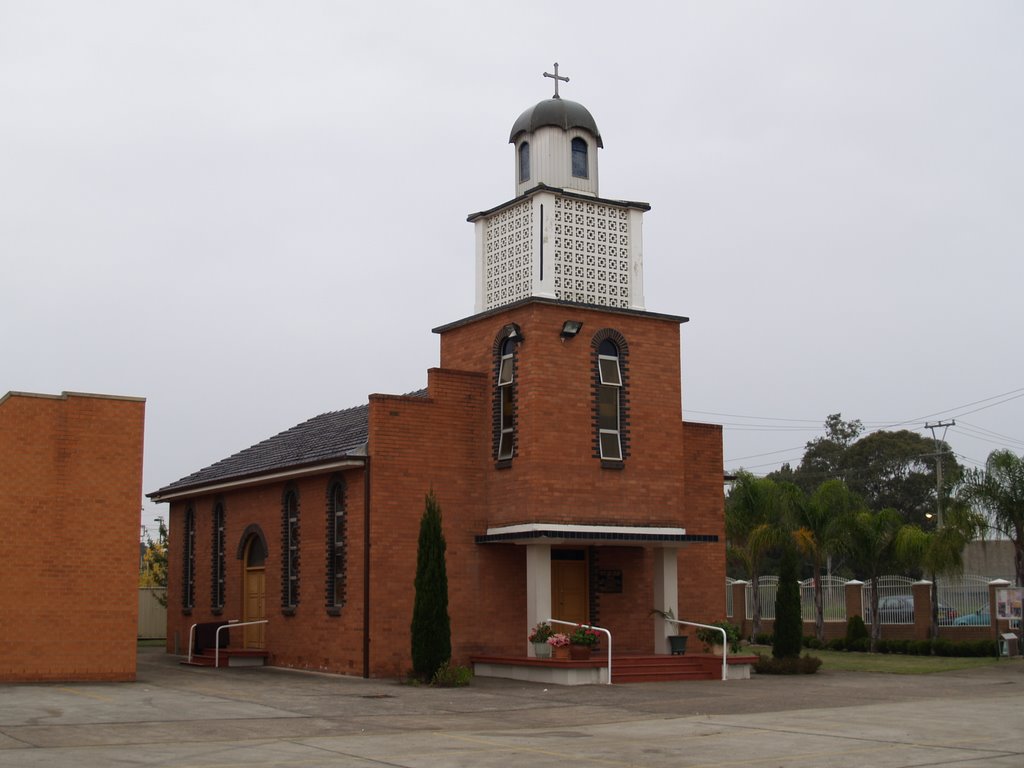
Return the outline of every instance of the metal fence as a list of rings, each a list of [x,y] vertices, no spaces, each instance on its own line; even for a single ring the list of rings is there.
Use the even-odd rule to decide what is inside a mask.
[[[726,600],[726,616],[730,618],[733,617],[734,608],[733,591],[733,584],[737,581],[727,576],[725,580]]]
[[[991,622],[989,599],[989,584],[991,578],[974,574],[965,574],[955,577],[936,577],[941,624],[943,613],[947,616],[949,623],[956,625],[990,626]]]
[[[825,622],[835,621],[844,623],[847,619],[845,591],[846,579],[834,576],[823,576],[821,580],[823,611],[823,618]],[[801,582],[801,596],[802,618],[806,621],[815,621],[814,594],[814,579],[810,578]]]

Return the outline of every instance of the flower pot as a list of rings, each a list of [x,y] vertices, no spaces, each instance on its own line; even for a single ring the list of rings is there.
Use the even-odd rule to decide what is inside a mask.
[[[552,652],[552,646],[545,642],[532,642],[535,657],[541,659],[546,659],[551,658]]]
[[[571,644],[569,647],[569,655],[572,660],[590,660],[592,647],[590,645],[576,644]]]
[[[552,650],[552,658],[556,660],[568,660],[570,657],[569,646],[551,646]]]
[[[684,655],[686,651],[688,636],[684,635],[670,635],[668,639],[670,647],[670,651],[672,655]]]

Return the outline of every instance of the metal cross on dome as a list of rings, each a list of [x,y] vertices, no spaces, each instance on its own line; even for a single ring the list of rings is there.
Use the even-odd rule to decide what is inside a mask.
[[[556,61],[554,64],[554,74],[544,72],[542,76],[554,79],[555,91],[553,98],[560,98],[558,91],[559,81],[569,82],[569,78],[558,74],[558,69],[559,65]]]

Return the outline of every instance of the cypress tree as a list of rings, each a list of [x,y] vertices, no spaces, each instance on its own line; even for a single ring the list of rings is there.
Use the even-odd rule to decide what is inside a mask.
[[[437,670],[451,658],[451,640],[445,555],[446,546],[441,523],[441,510],[432,489],[427,495],[419,533],[414,605],[411,627],[411,648],[414,673],[426,681],[432,679]]]
[[[802,647],[802,634],[803,630],[801,610],[800,588],[797,570],[797,558],[791,547],[786,546],[780,564],[778,591],[776,596],[773,653],[774,658],[784,658],[799,657]]]

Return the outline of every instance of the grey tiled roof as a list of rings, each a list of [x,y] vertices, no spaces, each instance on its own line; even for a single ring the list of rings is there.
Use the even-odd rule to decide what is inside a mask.
[[[354,408],[321,414],[168,485],[148,495],[152,497],[230,480],[362,454],[367,440],[368,426],[368,403]],[[426,396],[426,389],[409,394],[413,396]]]

